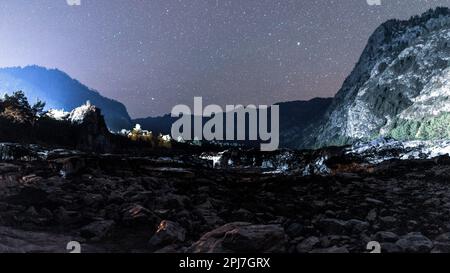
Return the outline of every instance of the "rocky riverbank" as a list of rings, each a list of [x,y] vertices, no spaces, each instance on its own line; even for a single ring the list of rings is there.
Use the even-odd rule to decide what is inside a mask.
[[[305,176],[303,172],[281,173],[264,171],[252,168],[213,168],[213,163],[195,156],[175,155],[168,157],[138,157],[88,154],[58,150],[39,154],[44,156],[14,158],[15,152],[11,152],[12,156],[0,162],[0,252],[67,252],[66,245],[71,240],[80,242],[84,252],[274,252],[293,253],[316,252],[367,252],[366,246],[369,241],[379,241],[384,252],[450,252],[450,161],[448,156],[419,160],[391,160],[375,165],[348,158],[334,158],[329,165],[329,174]]]

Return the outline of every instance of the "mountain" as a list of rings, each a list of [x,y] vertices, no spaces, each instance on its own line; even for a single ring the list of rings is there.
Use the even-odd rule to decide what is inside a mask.
[[[303,133],[306,128],[317,119],[319,119],[324,115],[331,104],[333,98],[317,98],[307,101],[296,101],[277,103],[280,108],[280,139],[282,147],[290,147],[296,144],[289,141],[291,140],[295,140],[295,136]],[[165,115],[160,117],[151,117],[133,120],[133,123],[140,124],[142,128],[157,133],[170,134],[172,124],[179,118],[174,118],[169,115]],[[208,119],[204,119],[205,123]]]
[[[157,117],[151,117],[135,119],[133,121],[134,124],[140,124],[143,129],[151,131],[158,134],[161,133],[165,135],[171,133],[171,129],[172,125],[178,118],[174,118],[169,114],[166,115]]]
[[[335,97],[332,104],[323,118],[312,124],[305,134],[293,136],[291,142],[298,148],[350,144],[358,140],[369,140],[379,137],[391,137],[401,140],[421,139],[425,140],[450,138],[450,10],[446,8],[437,8],[405,21],[391,20],[378,27],[369,40],[357,64]]]
[[[54,69],[48,69],[37,66],[22,67],[0,68],[0,93],[11,93],[18,90],[23,90],[32,104],[39,99],[46,102],[47,109],[60,109],[66,111],[70,111],[88,101],[100,108],[105,117],[106,122],[109,129],[115,131],[125,128],[132,128],[131,119],[125,107],[122,103],[116,101],[102,96],[96,91],[89,88],[60,70]]]
[[[389,20],[376,29],[369,39],[368,43],[355,67],[334,98],[318,99],[280,103],[280,146],[291,148],[317,148],[327,146],[338,146],[352,144],[358,141],[368,141],[381,137],[389,137],[399,140],[425,140],[450,139],[450,10],[446,8],[436,8],[419,16],[415,16],[407,20]],[[167,115],[162,117],[133,120],[144,128],[155,132],[170,133],[171,124],[176,120]]]
[[[114,100],[102,96],[96,91],[89,88],[60,70],[54,69],[49,69],[37,66],[0,68],[0,93],[11,93],[17,90],[22,90],[32,103],[38,100],[46,101],[46,108],[62,110],[68,112],[89,101],[94,105],[101,109],[108,127],[110,130],[115,131],[132,128],[136,124],[140,124],[143,129],[150,130],[156,133],[170,134],[172,123],[178,119],[173,118],[169,115],[158,117],[151,117],[132,120],[129,115],[124,105]],[[282,145],[289,146],[295,145],[288,140],[295,139],[292,135],[302,134],[305,128],[315,120],[321,117],[331,104],[331,98],[319,98],[309,101],[298,101],[278,103],[280,107],[280,130]],[[205,117],[204,122],[208,121]]]
[[[315,98],[308,101],[297,101],[278,103],[280,110],[280,147],[295,147],[296,145],[297,136],[306,135],[308,127],[317,120],[321,120],[333,102],[333,98]]]

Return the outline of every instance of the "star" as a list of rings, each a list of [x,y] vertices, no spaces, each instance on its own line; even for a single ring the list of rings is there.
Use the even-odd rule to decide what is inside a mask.
[[[0,67],[34,64],[62,70],[88,87],[98,90],[101,95],[119,100],[125,104],[132,118],[170,113],[174,105],[191,103],[194,96],[202,96],[211,103],[221,105],[232,104],[271,104],[283,101],[306,100],[316,97],[333,97],[354,67],[374,31],[384,22],[391,19],[403,20],[437,6],[449,6],[449,0],[408,0],[386,1],[380,6],[368,6],[365,0],[328,1],[300,1],[296,0],[256,1],[210,0],[136,1],[133,5],[121,0],[91,1],[75,9],[60,1],[43,0],[34,1],[1,0],[0,6],[2,25],[9,26],[0,28]]]

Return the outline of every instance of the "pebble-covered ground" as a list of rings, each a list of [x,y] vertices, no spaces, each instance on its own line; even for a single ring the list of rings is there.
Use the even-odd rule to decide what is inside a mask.
[[[51,159],[30,161],[0,161],[0,252],[65,252],[68,241],[79,241],[84,252],[272,252],[294,253],[315,252],[367,252],[367,242],[376,241],[380,243],[382,252],[450,252],[450,157],[441,157],[431,160],[388,161],[376,166],[348,162],[335,168],[331,175],[303,177],[299,175],[266,174],[250,169],[214,169],[204,162],[193,158],[137,158],[116,156],[76,155],[59,155]]]

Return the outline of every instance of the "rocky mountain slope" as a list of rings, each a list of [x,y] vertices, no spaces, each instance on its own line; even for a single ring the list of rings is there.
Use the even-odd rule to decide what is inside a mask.
[[[48,69],[37,66],[22,67],[0,68],[0,93],[8,93],[20,90],[24,92],[31,102],[35,102],[37,99],[45,101],[48,109],[58,109],[66,111],[70,111],[88,101],[101,109],[109,128],[114,131],[118,131],[124,128],[128,129],[132,128],[131,119],[125,107],[122,103],[116,101],[102,96],[98,92],[87,87],[63,72],[56,69]]]
[[[450,61],[450,10],[446,8],[438,8],[406,21],[391,20],[381,25],[370,38],[366,47],[354,69],[341,88],[324,118],[311,125],[305,134],[295,136],[291,142],[296,143],[295,147],[313,147],[348,144],[358,140],[369,140],[381,136],[389,136],[399,139],[437,139],[450,137]]]

